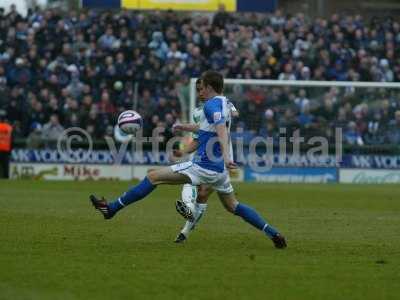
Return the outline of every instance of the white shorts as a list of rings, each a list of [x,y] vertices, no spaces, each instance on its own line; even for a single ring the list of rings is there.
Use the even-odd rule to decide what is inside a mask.
[[[203,168],[190,161],[176,164],[171,166],[172,171],[178,173],[183,174],[189,177],[193,185],[197,185],[206,184],[210,185],[213,189],[219,192],[228,194],[233,192],[233,188],[230,182],[229,174],[225,171],[221,173],[206,169]]]

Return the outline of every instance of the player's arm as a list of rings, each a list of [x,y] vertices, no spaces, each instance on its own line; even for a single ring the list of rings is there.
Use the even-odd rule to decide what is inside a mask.
[[[227,129],[224,123],[220,123],[215,126],[218,138],[219,143],[220,143],[223,156],[224,162],[227,168],[232,169],[236,168],[236,164],[232,161],[230,159],[229,151],[230,151],[228,135]]]
[[[173,150],[173,156],[171,157],[170,158],[171,161],[177,161],[181,158],[196,151],[198,147],[198,143],[197,139],[193,139],[190,143],[186,144],[182,149],[177,149]]]
[[[193,139],[189,144],[185,145],[183,149],[181,151],[183,155],[189,154],[192,153],[197,150],[198,146],[198,142],[197,139]]]
[[[183,131],[188,132],[192,132],[194,133],[198,131],[199,130],[199,126],[198,124],[184,123],[182,124],[177,124],[173,126],[173,131],[176,132],[181,132]]]
[[[225,165],[230,169],[234,169],[236,166],[233,161],[231,161],[229,153],[230,153],[229,141],[228,137],[228,133],[226,125],[226,121],[222,113],[222,104],[216,101],[212,101],[205,104],[204,108],[204,112],[207,119],[209,123],[214,125],[218,138],[221,148]]]
[[[235,117],[239,117],[239,112],[236,108],[233,103],[229,101],[228,105],[229,105],[230,112],[232,117],[237,118]]]

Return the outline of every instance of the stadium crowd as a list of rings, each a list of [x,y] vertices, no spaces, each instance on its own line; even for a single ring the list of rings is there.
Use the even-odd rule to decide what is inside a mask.
[[[317,18],[311,20],[301,13],[290,16],[277,11],[272,14],[233,14],[220,11],[215,14],[164,12],[112,11],[87,11],[62,13],[56,10],[30,10],[26,16],[20,16],[13,6],[9,12],[0,9],[0,111],[13,124],[15,137],[28,137],[28,147],[38,147],[45,141],[56,139],[64,129],[73,126],[82,127],[97,138],[112,134],[112,126],[119,111],[134,108],[144,117],[145,135],[157,127],[167,128],[167,139],[172,125],[182,117],[187,99],[189,78],[198,76],[205,70],[210,68],[222,71],[225,76],[231,78],[277,79],[284,80],[334,80],[391,82],[400,80],[400,23],[391,19],[366,21],[359,15],[332,15],[329,19]],[[324,135],[331,135],[330,129],[334,126],[345,128],[345,142],[352,144],[379,144],[400,142],[400,118],[399,95],[392,91],[379,92],[374,99],[352,92],[339,91],[333,88],[316,95],[306,89],[293,90],[253,88],[244,92],[246,97],[237,102],[242,115],[236,125],[250,134],[276,135],[279,127],[303,128]],[[234,101],[236,93],[230,92]]]

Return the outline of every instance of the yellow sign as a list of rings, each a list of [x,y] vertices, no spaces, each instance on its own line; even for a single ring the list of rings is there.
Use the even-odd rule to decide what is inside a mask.
[[[236,11],[236,0],[121,0],[122,7],[130,9],[155,9],[166,10],[170,9],[174,10],[203,11],[217,11],[220,4],[225,4],[225,11]]]

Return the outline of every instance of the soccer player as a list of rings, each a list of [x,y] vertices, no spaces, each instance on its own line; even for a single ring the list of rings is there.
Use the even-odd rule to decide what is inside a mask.
[[[209,197],[214,191],[212,187],[208,185],[199,185],[198,187],[190,184],[185,184],[182,189],[181,196],[182,201],[176,201],[176,211],[180,214],[187,220],[175,241],[176,243],[180,243],[186,240],[191,232],[195,227],[205,213],[207,208],[207,202]],[[199,124],[205,117],[203,111],[203,102],[207,100],[201,93],[201,79],[196,80],[196,87],[197,95],[201,103],[201,105],[194,110],[193,115],[194,124],[180,124],[174,127],[174,132],[183,131],[187,131],[192,132],[192,138],[185,146],[183,150],[179,150],[175,152],[175,155],[180,157],[195,151],[198,145],[197,141],[198,137]],[[234,105],[228,100],[227,105],[229,115],[226,121],[227,130],[230,131],[232,117],[237,117],[239,114]],[[233,151],[231,142],[229,139],[230,153],[230,160],[233,160]]]
[[[111,219],[120,210],[146,197],[160,184],[184,184],[189,183],[194,185],[207,184],[215,189],[221,202],[228,211],[240,217],[247,222],[264,233],[271,239],[276,248],[286,248],[285,238],[273,227],[269,224],[252,208],[236,200],[227,170],[236,168],[235,162],[231,161],[229,155],[228,136],[225,121],[228,116],[227,99],[221,95],[223,90],[223,78],[220,73],[213,71],[206,71],[201,78],[201,90],[207,100],[204,105],[203,110],[205,118],[200,125],[197,150],[193,161],[181,163],[155,170],[149,171],[147,175],[140,183],[129,190],[114,201],[109,203],[103,198],[98,200],[93,194],[89,197],[95,208],[101,212],[105,219]]]

